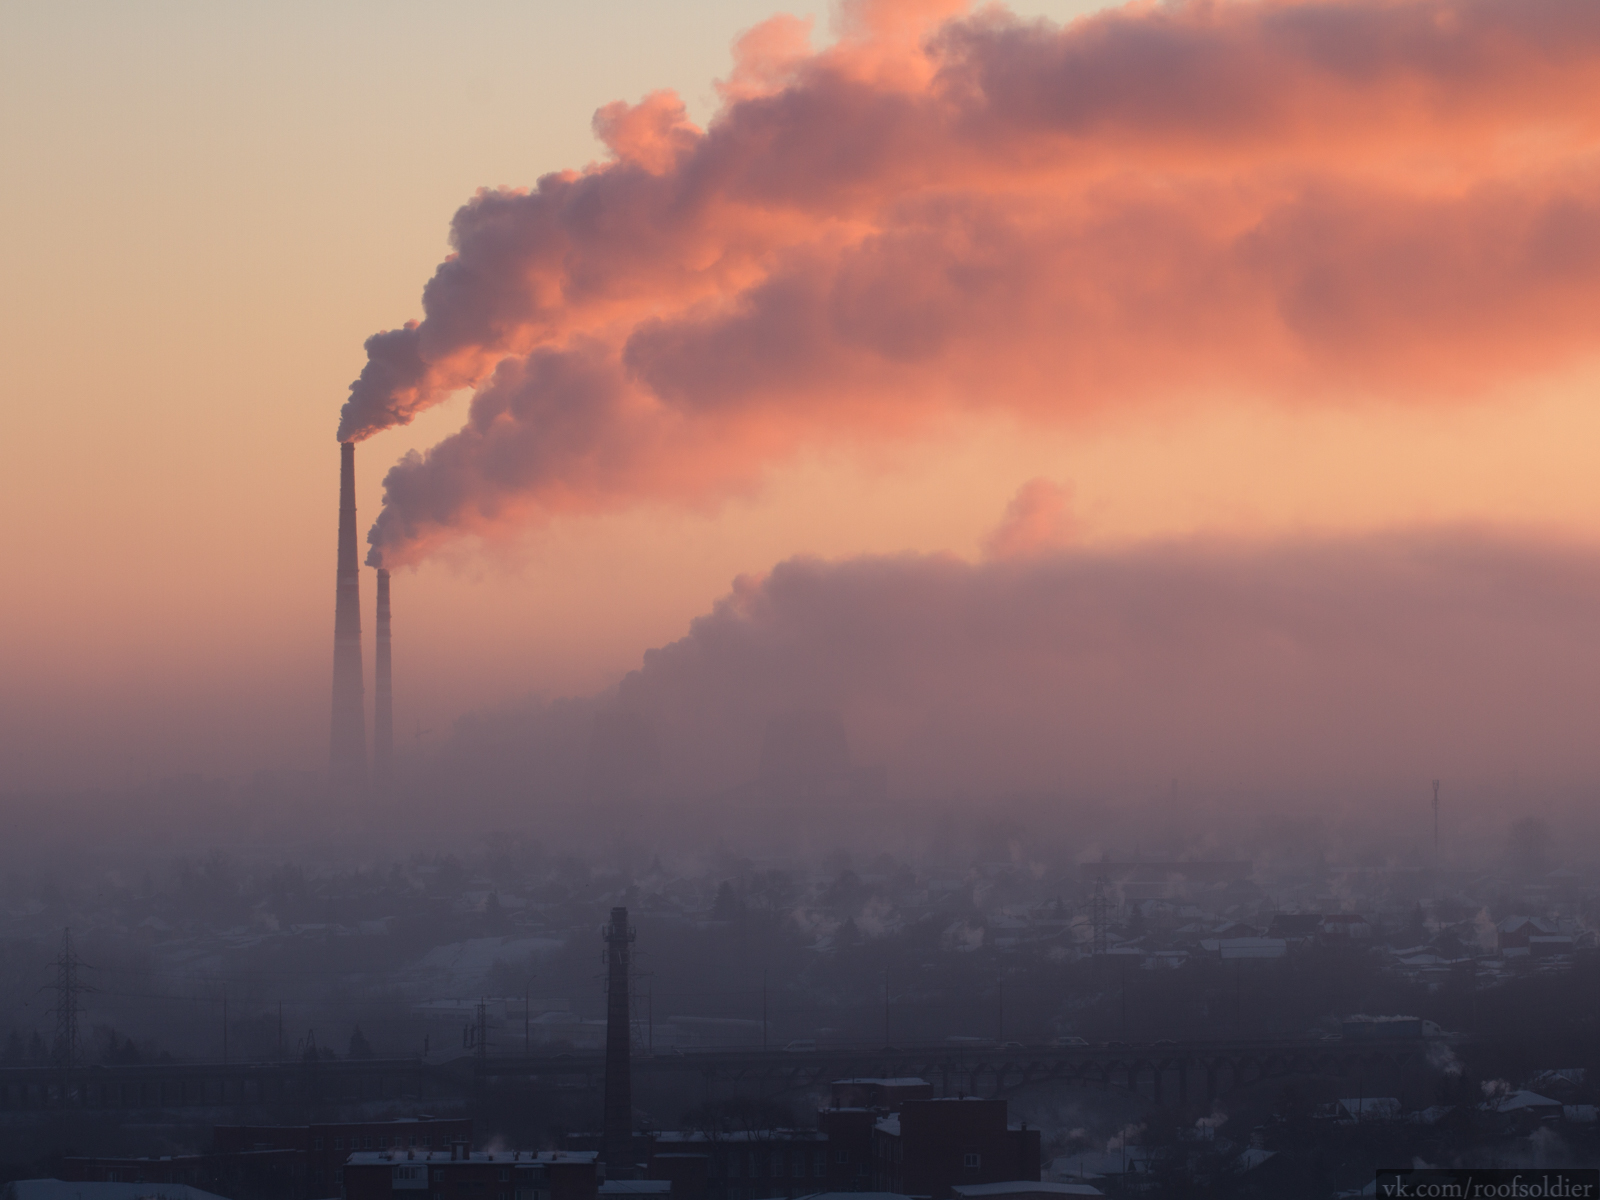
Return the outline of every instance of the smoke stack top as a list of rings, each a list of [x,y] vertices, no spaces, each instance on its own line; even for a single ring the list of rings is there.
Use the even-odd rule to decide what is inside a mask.
[[[340,438],[362,439],[475,387],[462,430],[391,468],[370,540],[392,570],[461,537],[498,538],[537,522],[666,502],[697,507],[758,486],[767,471],[810,447],[903,441],[974,411],[1042,427],[1242,399],[1300,407],[1373,401],[1452,404],[1590,361],[1600,285],[1600,167],[1600,7],[1587,0],[1292,0],[1125,5],[1059,26],[953,0],[841,0],[835,43],[813,50],[804,22],[778,16],[740,38],[718,111],[702,130],[670,91],[600,108],[593,123],[612,158],[580,171],[548,172],[529,190],[482,190],[453,217],[450,253],[422,292],[423,319],[373,335],[342,415]],[[1015,557],[1049,521],[1036,496],[1030,523],[993,549]]]

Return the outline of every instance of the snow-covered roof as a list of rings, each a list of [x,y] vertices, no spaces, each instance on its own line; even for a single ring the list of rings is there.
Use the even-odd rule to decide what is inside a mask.
[[[464,1157],[449,1150],[407,1150],[398,1148],[384,1151],[363,1151],[350,1154],[344,1162],[350,1166],[367,1166],[415,1163],[439,1165],[454,1162],[459,1163],[511,1165],[591,1164],[598,1160],[598,1151],[470,1151]]]
[[[1546,934],[1553,934],[1558,932],[1557,927],[1548,922],[1541,919],[1513,915],[1503,920],[1495,927],[1500,933],[1510,933],[1518,931],[1526,925],[1532,925],[1538,932]]]
[[[1251,1170],[1273,1157],[1277,1153],[1257,1147],[1248,1147],[1236,1158],[1236,1167],[1240,1172]]]
[[[1539,1108],[1561,1108],[1561,1102],[1523,1088],[1500,1096],[1491,1101],[1490,1106],[1494,1111],[1502,1113],[1521,1111]]]
[[[950,1188],[953,1194],[966,1200],[974,1200],[978,1198],[1039,1195],[1064,1196],[1101,1196],[1105,1193],[1090,1185],[1079,1183],[1061,1183],[1023,1180],[969,1185],[954,1185]]]
[[[1390,1097],[1357,1097],[1340,1099],[1336,1102],[1348,1115],[1361,1119],[1384,1119],[1396,1117],[1401,1113],[1401,1105],[1398,1098]]]

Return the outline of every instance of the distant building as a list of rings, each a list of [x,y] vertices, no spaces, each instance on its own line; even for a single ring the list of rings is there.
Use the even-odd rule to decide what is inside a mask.
[[[1358,1097],[1341,1099],[1335,1102],[1336,1116],[1340,1121],[1357,1123],[1390,1122],[1398,1120],[1401,1114],[1401,1103],[1397,1097]]]
[[[1366,918],[1355,914],[1330,914],[1322,917],[1317,929],[1318,940],[1325,945],[1351,945],[1370,941],[1373,935],[1373,928]]]
[[[1546,938],[1559,936],[1559,928],[1553,924],[1536,918],[1510,916],[1496,925],[1496,940],[1498,952],[1507,956],[1525,955],[1530,953],[1532,941],[1536,938]]]
[[[898,1112],[907,1100],[928,1100],[933,1098],[933,1084],[918,1077],[868,1077],[837,1080],[832,1085],[832,1105],[818,1111],[818,1129],[827,1139],[828,1153],[827,1188],[835,1192],[866,1192],[873,1186],[874,1130],[877,1121],[890,1114]]]
[[[877,1109],[889,1112],[898,1111],[905,1101],[933,1099],[934,1093],[932,1084],[920,1077],[865,1077],[833,1081],[831,1087],[831,1098],[834,1109],[855,1107]]]
[[[339,1186],[342,1169],[350,1153],[361,1151],[419,1150],[447,1150],[453,1145],[471,1145],[473,1133],[472,1119],[424,1117],[375,1122],[310,1124],[301,1126],[215,1126],[213,1132],[213,1146],[218,1155],[236,1155],[267,1150],[294,1151],[303,1157],[303,1189],[292,1194],[313,1200],[335,1194]]]
[[[598,1200],[600,1174],[597,1151],[471,1151],[461,1144],[448,1150],[418,1151],[394,1149],[382,1152],[360,1152],[350,1155],[343,1168],[343,1200]]]
[[[668,1180],[642,1179],[616,1179],[605,1181],[599,1185],[599,1194],[601,1198],[646,1197],[663,1198],[675,1193],[674,1184]]]
[[[1273,938],[1243,937],[1241,938],[1205,939],[1200,944],[1203,950],[1222,959],[1272,959],[1287,957],[1288,945],[1283,939]]]
[[[71,1182],[129,1182],[196,1187],[237,1200],[314,1200],[338,1194],[345,1162],[353,1152],[426,1151],[471,1145],[472,1119],[425,1117],[384,1121],[276,1126],[215,1126],[212,1149],[206,1153],[158,1158],[77,1157],[64,1160],[64,1173]]]
[[[768,1198],[805,1196],[827,1188],[829,1148],[827,1136],[820,1130],[776,1128],[763,1130],[662,1132],[655,1135],[646,1173],[650,1178],[681,1183],[683,1193],[674,1188],[674,1200],[698,1200],[695,1192],[687,1190],[703,1177],[705,1182],[698,1196],[718,1200],[764,1200]]]
[[[1040,1175],[1040,1131],[1008,1127],[1007,1108],[1005,1100],[968,1098],[905,1101],[898,1113],[876,1121],[873,1133],[873,1190],[948,1200],[956,1186],[1038,1180]]]
[[[1541,959],[1569,955],[1575,953],[1575,939],[1568,935],[1555,934],[1542,936],[1533,936],[1528,939],[1528,956],[1534,959]]]
[[[1267,933],[1268,937],[1290,941],[1303,941],[1317,936],[1323,923],[1323,915],[1319,913],[1278,913],[1273,915]]]
[[[181,1184],[114,1183],[108,1182],[93,1183],[70,1182],[52,1178],[11,1181],[0,1187],[0,1200],[225,1200],[216,1194]]]
[[[644,1180],[608,1180],[599,1196],[668,1195],[674,1200],[798,1200],[820,1194],[890,1192],[947,1200],[954,1185],[1025,1184],[1039,1179],[1039,1131],[1008,1128],[1006,1101],[982,1099],[932,1099],[933,1085],[916,1077],[842,1079],[833,1083],[831,1105],[818,1110],[816,1128],[713,1128],[635,1134],[635,1159],[644,1163]],[[568,1147],[592,1147],[594,1134],[571,1134]],[[620,1184],[661,1184],[651,1189]],[[497,1200],[480,1194],[471,1200]]]
[[[1341,1020],[1341,1037],[1347,1041],[1369,1041],[1392,1042],[1445,1037],[1445,1031],[1434,1022],[1409,1015],[1375,1015],[1357,1014]]]
[[[225,1196],[230,1200],[279,1200],[306,1195],[304,1155],[292,1150],[256,1150],[239,1153],[215,1153],[139,1158],[70,1157],[63,1160],[62,1170],[69,1184],[138,1184],[149,1188],[183,1186]]]
[[[1484,1107],[1490,1111],[1502,1116],[1519,1118],[1532,1122],[1562,1118],[1564,1106],[1561,1101],[1524,1089],[1498,1095],[1485,1102]]]
[[[1178,897],[1202,887],[1212,887],[1247,881],[1252,875],[1252,864],[1247,861],[1127,862],[1100,861],[1079,864],[1080,876],[1087,884],[1102,880],[1117,887],[1126,902]]]
[[[956,1200],[1058,1200],[1063,1197],[1093,1197],[1105,1195],[1097,1187],[1084,1183],[1025,1181],[953,1186],[951,1190]]]

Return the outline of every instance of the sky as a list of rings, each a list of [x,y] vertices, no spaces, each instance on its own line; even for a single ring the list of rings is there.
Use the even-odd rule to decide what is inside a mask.
[[[765,301],[864,278],[859,321],[896,317],[870,370],[826,340],[799,348],[810,377],[752,366],[745,392],[694,407],[681,442],[661,434],[592,487],[558,466],[512,487],[470,455],[415,477],[415,494],[477,496],[396,549],[397,722],[403,738],[437,741],[461,713],[526,695],[586,694],[616,684],[747,578],[792,559],[951,554],[976,563],[1063,545],[1111,555],[1193,538],[1275,542],[1465,527],[1581,548],[1596,542],[1594,290],[1594,35],[1551,39],[1537,24],[1471,41],[1472,4],[1391,5],[1428,21],[1380,43],[1393,61],[1344,64],[1337,29],[1296,50],[1248,4],[1217,5],[1217,62],[1236,52],[1260,69],[1189,80],[1137,55],[1155,7],[1073,42],[1086,97],[1070,160],[1034,129],[1026,83],[1058,31],[981,17],[945,51],[1017,111],[986,134],[959,124],[795,208],[790,222],[733,189],[711,223],[729,272],[689,283],[629,282],[637,261],[603,238],[572,253],[627,288],[474,343],[407,425],[373,431],[357,450],[363,527],[379,514],[384,472],[463,428],[475,383],[508,413],[535,391],[533,366],[589,337],[602,367],[626,361],[651,388],[618,392],[618,411],[714,392],[730,346],[785,346],[810,310]],[[534,188],[547,173],[601,165],[578,182],[659,215],[670,183],[760,126],[764,95],[784,87],[964,109],[923,75],[929,5],[905,4],[915,36],[847,29],[838,49],[825,6],[601,1],[591,4],[7,4],[0,14],[0,242],[10,284],[0,299],[6,508],[0,651],[0,773],[9,787],[69,787],[170,774],[317,767],[325,756],[337,481],[335,429],[370,335],[425,317],[421,291],[448,252],[451,216],[481,188]],[[992,247],[1002,324],[889,372],[893,339],[918,322],[973,329],[971,310],[906,315],[884,299],[939,297],[912,268],[974,269],[969,246]],[[731,74],[735,40],[779,12],[814,18],[801,50],[746,42],[749,79]],[[1253,232],[1222,301],[1194,284],[1222,269],[1202,253],[1216,227]],[[971,244],[917,243],[936,200],[973,221]],[[870,108],[809,127],[823,148],[875,119]],[[714,135],[678,149],[662,88],[681,96],[684,122]],[[1099,5],[1013,5],[1020,17],[1072,23]],[[993,200],[1035,240],[984,242]],[[861,229],[909,236],[870,258]],[[619,419],[596,445],[642,445]],[[1278,338],[1268,317],[1288,312],[1299,343]],[[1533,4],[1558,30],[1572,6]],[[1433,37],[1462,54],[1429,59]]]

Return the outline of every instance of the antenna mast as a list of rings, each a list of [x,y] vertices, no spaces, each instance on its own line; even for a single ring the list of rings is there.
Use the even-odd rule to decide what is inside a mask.
[[[1439,817],[1440,795],[1440,780],[1436,779],[1433,782],[1433,794],[1432,803],[1433,825],[1434,858],[1436,869],[1439,861]]]

